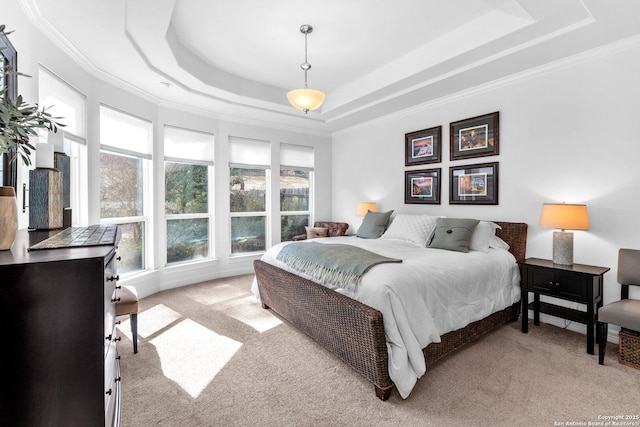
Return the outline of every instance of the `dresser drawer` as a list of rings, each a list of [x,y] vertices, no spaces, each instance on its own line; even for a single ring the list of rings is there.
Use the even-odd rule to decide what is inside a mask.
[[[105,355],[106,355],[110,342],[114,337],[114,331],[116,308],[115,304],[117,280],[117,261],[115,253],[110,259],[105,267],[104,288],[104,323]]]
[[[118,408],[119,404],[121,389],[121,385],[119,361],[116,345],[117,344],[113,343],[110,346],[105,359],[104,379],[105,419],[105,426],[114,426],[116,410]]]

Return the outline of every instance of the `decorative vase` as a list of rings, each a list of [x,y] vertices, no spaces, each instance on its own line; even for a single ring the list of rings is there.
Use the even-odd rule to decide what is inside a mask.
[[[17,209],[15,189],[10,186],[2,186],[0,189],[0,250],[9,250],[14,242],[18,225]]]

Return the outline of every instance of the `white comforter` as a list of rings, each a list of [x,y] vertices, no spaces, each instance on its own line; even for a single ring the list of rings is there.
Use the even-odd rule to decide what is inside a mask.
[[[419,378],[427,371],[422,349],[432,342],[440,342],[440,335],[456,330],[505,308],[520,300],[520,274],[514,257],[505,249],[489,249],[488,253],[476,251],[464,253],[422,247],[406,241],[385,239],[363,239],[355,237],[332,237],[312,240],[322,243],[352,244],[384,256],[403,259],[403,263],[377,265],[364,275],[355,292],[337,287],[333,289],[382,312],[383,316],[389,359],[389,374],[403,399],[408,396]],[[273,247],[263,256],[262,260],[299,275],[275,258],[280,249],[291,242],[284,242]],[[256,280],[251,291],[259,298]]]

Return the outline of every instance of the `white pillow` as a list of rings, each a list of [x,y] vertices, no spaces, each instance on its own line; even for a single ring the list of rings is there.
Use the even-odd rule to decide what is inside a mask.
[[[490,248],[499,248],[503,249],[508,250],[510,249],[510,245],[508,244],[498,236],[492,236],[489,245]]]
[[[495,234],[496,229],[501,229],[500,226],[492,222],[484,221],[480,221],[474,230],[471,237],[469,247],[470,250],[477,251],[488,252],[490,245],[494,239],[491,238],[496,237]]]
[[[422,214],[418,215],[402,214],[397,214],[385,232],[380,239],[394,239],[412,242],[426,247],[427,244],[435,228],[437,220],[441,216],[428,215]]]

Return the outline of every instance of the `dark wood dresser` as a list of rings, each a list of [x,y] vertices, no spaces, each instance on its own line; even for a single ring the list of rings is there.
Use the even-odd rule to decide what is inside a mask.
[[[119,231],[113,245],[28,251],[32,245],[54,235],[57,231],[35,231],[19,230],[11,250],[0,252],[0,320],[4,326],[2,352],[5,363],[0,386],[0,424],[4,426],[116,426],[120,424],[121,393],[119,359],[116,347],[115,306],[117,275],[116,248],[120,238]]]

